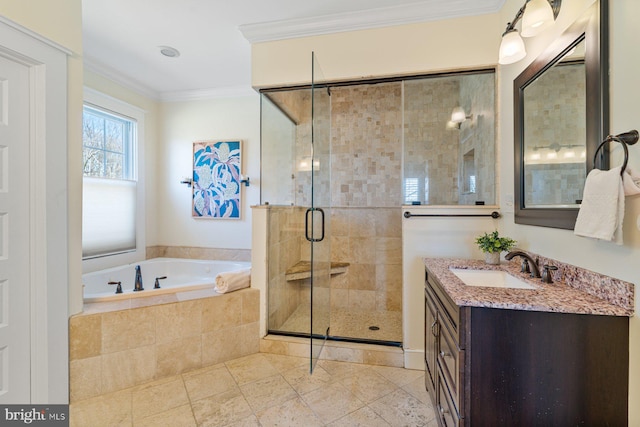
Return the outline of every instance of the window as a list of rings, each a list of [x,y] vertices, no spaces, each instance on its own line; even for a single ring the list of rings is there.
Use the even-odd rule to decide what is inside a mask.
[[[136,179],[136,142],[137,124],[136,120],[92,105],[84,105],[83,114],[83,258],[87,259],[135,251],[137,247],[137,217],[138,183]]]
[[[419,201],[418,194],[418,178],[405,178],[405,204],[409,204]]]
[[[121,179],[133,179],[133,132],[135,124],[132,120],[101,111],[93,107],[85,106],[83,112],[83,175],[100,178]]]

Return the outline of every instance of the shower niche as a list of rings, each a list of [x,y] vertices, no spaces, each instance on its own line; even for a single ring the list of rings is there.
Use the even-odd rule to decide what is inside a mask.
[[[308,336],[313,319],[328,327],[327,338],[400,346],[402,341],[402,206],[407,204],[436,205],[454,205],[495,204],[495,75],[493,69],[478,72],[342,83],[318,84],[313,87],[266,89],[261,91],[262,117],[261,204],[268,204],[268,333]],[[324,265],[322,287],[305,272],[305,266],[315,263]],[[321,229],[325,232],[322,244],[312,245],[307,238]],[[452,112],[457,106],[464,110],[464,120],[451,125]],[[310,215],[310,206],[323,210],[323,215]]]

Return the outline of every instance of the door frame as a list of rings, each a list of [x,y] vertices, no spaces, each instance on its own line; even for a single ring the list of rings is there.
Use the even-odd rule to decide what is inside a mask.
[[[69,399],[68,316],[69,311],[68,266],[68,213],[67,152],[68,148],[67,129],[68,92],[67,81],[67,61],[72,52],[65,48],[12,21],[0,16],[0,55],[29,67],[30,88],[29,195],[30,296],[31,374],[31,402],[23,403],[42,404],[67,404]]]

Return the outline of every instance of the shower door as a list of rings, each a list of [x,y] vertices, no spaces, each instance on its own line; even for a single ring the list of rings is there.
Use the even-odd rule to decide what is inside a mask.
[[[311,141],[312,164],[311,185],[311,206],[305,213],[305,236],[311,247],[311,310],[310,369],[312,373],[323,347],[324,343],[329,335],[330,315],[330,278],[331,266],[330,227],[331,214],[330,205],[331,196],[330,165],[330,91],[324,80],[316,55],[312,53],[312,95],[311,110],[312,118]]]

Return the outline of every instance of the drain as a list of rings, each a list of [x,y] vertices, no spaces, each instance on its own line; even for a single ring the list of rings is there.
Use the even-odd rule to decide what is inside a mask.
[[[376,331],[380,329],[378,326],[369,326],[369,330]]]

